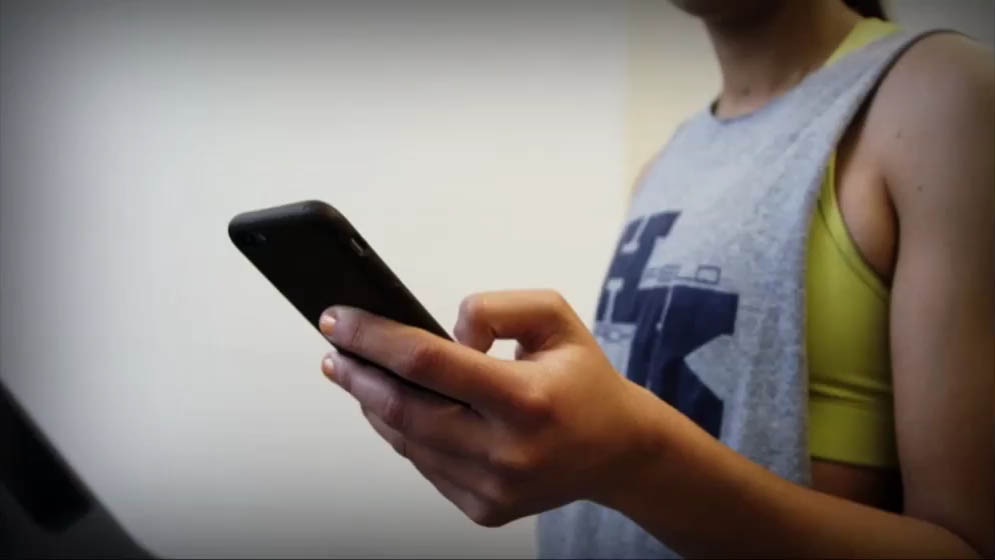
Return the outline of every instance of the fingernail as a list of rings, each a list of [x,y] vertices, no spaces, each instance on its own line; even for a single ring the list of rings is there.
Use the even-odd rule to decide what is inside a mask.
[[[331,380],[335,381],[334,372],[334,364],[330,354],[324,357],[321,363],[321,368],[323,373]]]
[[[326,314],[321,315],[319,321],[319,330],[326,336],[331,336],[336,320],[336,319],[329,314],[325,313]]]

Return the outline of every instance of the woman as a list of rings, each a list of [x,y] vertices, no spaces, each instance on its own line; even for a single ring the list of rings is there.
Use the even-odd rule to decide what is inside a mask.
[[[324,357],[322,371],[357,398],[374,429],[470,518],[488,527],[539,511],[539,552],[544,556],[618,557],[730,555],[791,556],[992,556],[993,245],[993,78],[991,54],[954,34],[909,34],[870,16],[881,15],[876,3],[835,0],[684,0],[676,3],[704,21],[722,68],[723,88],[713,105],[687,121],[643,174],[602,291],[593,336],[563,300],[552,292],[501,292],[467,297],[454,332],[461,345],[353,309],[331,308],[320,323],[331,342],[452,400],[401,383],[377,369],[335,353]],[[484,354],[496,337],[520,342],[516,361],[495,360]]]

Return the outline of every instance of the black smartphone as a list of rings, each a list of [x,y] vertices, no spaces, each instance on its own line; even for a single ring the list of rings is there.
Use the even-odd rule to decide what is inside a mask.
[[[239,214],[230,221],[228,228],[230,238],[237,247],[316,329],[322,311],[333,305],[352,306],[412,326],[420,328],[450,340],[447,333],[378,256],[343,215],[330,205],[315,199]]]

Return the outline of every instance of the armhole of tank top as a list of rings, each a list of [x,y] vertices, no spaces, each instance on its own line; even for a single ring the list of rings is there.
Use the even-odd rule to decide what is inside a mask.
[[[851,235],[840,210],[837,197],[837,158],[838,150],[834,149],[830,156],[820,191],[818,206],[828,233],[841,258],[859,279],[877,296],[882,299],[887,300],[889,291],[886,285],[871,268],[867,263]]]
[[[858,277],[878,296],[885,299],[889,297],[890,289],[887,285],[869,265],[853,239],[847,226],[838,202],[837,187],[837,167],[839,142],[829,157],[818,200],[818,207],[834,244],[843,258]],[[939,33],[961,33],[944,29],[922,31],[918,34],[898,51],[880,74],[875,84],[868,92],[854,118],[844,127],[840,142],[847,137],[848,133],[861,114],[869,107],[876,95],[880,85],[887,76],[891,69],[909,49],[924,38]],[[894,24],[874,20],[878,38],[891,34],[898,29]],[[843,47],[858,48],[868,41],[855,41],[847,45],[842,45],[833,58],[847,54]]]
[[[873,98],[877,89],[876,85],[868,94],[853,118],[845,126],[836,147],[830,153],[817,202],[819,213],[829,235],[842,258],[857,277],[879,297],[887,299],[889,291],[886,285],[867,263],[852,237],[847,227],[838,203],[837,188],[837,168],[839,143],[848,137],[848,133]],[[895,33],[900,29],[895,23],[874,18],[865,18],[859,21],[843,41],[825,62],[827,66],[874,41]]]

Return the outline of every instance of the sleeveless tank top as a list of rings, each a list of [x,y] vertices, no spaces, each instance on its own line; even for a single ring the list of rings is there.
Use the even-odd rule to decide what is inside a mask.
[[[808,405],[809,380],[806,359],[806,266],[813,213],[831,154],[850,121],[891,63],[922,34],[898,30],[808,75],[799,85],[747,116],[720,121],[706,108],[682,124],[646,172],[633,198],[597,307],[593,333],[614,367],[634,382],[644,386],[734,450],[785,479],[802,484],[809,484]],[[580,501],[540,514],[536,530],[540,557],[673,557],[672,551],[621,513],[590,502]]]

